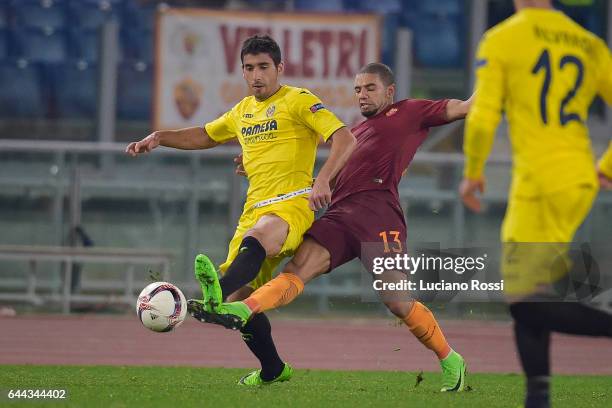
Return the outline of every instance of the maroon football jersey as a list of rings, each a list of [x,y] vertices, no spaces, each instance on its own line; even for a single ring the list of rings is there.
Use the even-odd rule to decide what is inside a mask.
[[[418,148],[426,138],[430,127],[441,125],[447,123],[445,111],[448,99],[435,101],[418,99],[406,99],[391,105],[378,114],[365,120],[352,129],[352,133],[356,137],[357,143],[355,150],[337,177],[332,197],[332,205],[352,194],[362,191],[371,190],[390,190],[394,196],[399,202],[398,185],[403,172],[408,166]]]

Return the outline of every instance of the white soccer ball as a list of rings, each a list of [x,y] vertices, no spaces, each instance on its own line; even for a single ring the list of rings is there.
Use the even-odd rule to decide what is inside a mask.
[[[179,288],[172,284],[167,282],[154,282],[143,289],[138,298],[136,306],[137,314],[143,325],[152,331],[161,332],[168,332],[179,326],[185,320],[187,309],[187,305],[185,297]]]

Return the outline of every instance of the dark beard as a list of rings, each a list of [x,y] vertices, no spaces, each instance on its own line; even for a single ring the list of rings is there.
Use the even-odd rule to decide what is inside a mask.
[[[362,116],[366,117],[367,118],[371,117],[377,114],[378,111],[377,110],[373,110],[371,111],[367,111],[365,112],[361,111]]]

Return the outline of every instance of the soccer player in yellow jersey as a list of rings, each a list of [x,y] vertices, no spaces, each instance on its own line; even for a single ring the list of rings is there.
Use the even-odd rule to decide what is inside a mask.
[[[150,151],[160,145],[182,149],[208,149],[231,140],[238,140],[242,146],[244,167],[248,173],[249,185],[245,206],[234,236],[230,242],[227,260],[220,267],[222,278],[217,280],[215,267],[205,255],[197,255],[195,265],[195,272],[204,294],[203,301],[189,300],[191,314],[200,309],[212,312],[219,306],[213,299],[241,300],[272,278],[272,273],[284,257],[291,255],[302,241],[302,237],[314,220],[314,211],[329,204],[331,200],[330,184],[349,157],[355,145],[355,138],[342,122],[321,103],[320,99],[305,89],[279,84],[279,77],[283,71],[280,47],[270,36],[254,36],[244,41],[241,52],[243,74],[251,94],[222,116],[202,127],[194,127],[171,131],[156,131],[142,140],[128,145],[126,152],[133,156]],[[273,342],[269,320],[263,315],[241,329],[244,341],[261,362],[260,381],[267,382],[288,380],[292,374],[292,368],[280,359]],[[313,170],[319,136],[326,141],[333,140],[329,156],[313,183]]]
[[[612,180],[612,146],[596,167],[586,124],[589,105],[598,93],[608,104],[612,104],[612,57],[605,43],[553,8],[549,0],[515,0],[516,14],[488,31],[481,41],[477,57],[476,99],[467,117],[464,146],[466,161],[460,194],[466,206],[475,211],[480,211],[480,201],[475,193],[484,191],[483,169],[503,110],[509,123],[513,159],[513,175],[507,209],[501,232],[503,247],[502,271],[511,313],[515,321],[515,338],[522,365],[527,377],[526,407],[549,407],[549,338],[552,331],[593,336],[612,336],[612,316],[577,303],[563,302],[557,297],[552,297],[552,284],[566,275],[571,264],[567,256],[567,247],[591,207],[598,190],[598,172],[601,185],[606,187]],[[567,261],[554,263],[554,259]]]

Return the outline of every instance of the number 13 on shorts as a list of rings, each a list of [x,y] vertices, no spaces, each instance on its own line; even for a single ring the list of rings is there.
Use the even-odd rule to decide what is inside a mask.
[[[379,233],[380,238],[381,237],[384,244],[384,252],[387,253],[393,252],[396,253],[402,253],[403,249],[402,243],[400,239],[400,231],[383,231]],[[389,242],[389,238],[392,238],[391,243]]]

